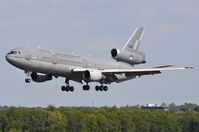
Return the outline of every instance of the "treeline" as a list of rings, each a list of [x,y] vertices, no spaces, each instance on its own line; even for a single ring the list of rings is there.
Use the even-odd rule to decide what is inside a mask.
[[[128,107],[118,108],[114,107],[108,108],[109,107],[96,108],[82,107],[76,108],[63,107],[55,108],[54,106],[50,106],[46,108],[9,108],[0,110],[0,131],[5,132],[9,131],[18,132],[54,132],[65,132],[63,131],[72,132],[134,132],[144,132],[148,131],[155,132],[189,132],[187,131],[195,132],[199,131],[199,112],[185,112],[163,111],[155,111],[143,110],[138,108]]]
[[[175,107],[180,111],[184,112],[191,111],[199,112],[199,105],[192,103],[185,103],[182,105],[176,105],[175,103],[165,104],[167,103],[162,103],[161,106],[164,107]]]

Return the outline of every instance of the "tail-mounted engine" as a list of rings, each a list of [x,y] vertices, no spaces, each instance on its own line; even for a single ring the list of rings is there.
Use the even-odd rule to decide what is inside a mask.
[[[47,81],[52,80],[52,76],[48,75],[39,75],[36,73],[32,73],[31,76],[32,80],[36,82],[43,82]]]
[[[137,64],[146,63],[145,58],[145,54],[137,51],[130,52],[128,51],[122,51],[124,50],[120,51],[119,49],[115,49],[115,48],[111,50],[111,54],[112,58],[118,61],[120,61],[128,63],[133,65]]]

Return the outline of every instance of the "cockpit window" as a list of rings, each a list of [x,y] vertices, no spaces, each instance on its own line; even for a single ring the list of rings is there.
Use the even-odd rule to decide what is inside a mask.
[[[9,55],[10,54],[16,54],[18,52],[16,51],[10,51]]]
[[[7,54],[20,54],[20,51],[11,51]]]

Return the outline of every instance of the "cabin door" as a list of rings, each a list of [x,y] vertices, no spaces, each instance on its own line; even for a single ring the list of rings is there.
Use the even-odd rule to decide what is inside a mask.
[[[87,63],[86,59],[83,59],[83,67],[86,68],[87,68]]]
[[[53,64],[57,64],[57,57],[55,53],[52,53],[52,62]]]
[[[26,60],[30,60],[30,51],[26,51]]]

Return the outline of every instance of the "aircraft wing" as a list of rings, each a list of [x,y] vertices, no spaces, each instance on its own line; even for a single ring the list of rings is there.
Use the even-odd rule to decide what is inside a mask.
[[[193,69],[193,67],[175,67],[171,65],[163,65],[165,66],[161,66],[150,68],[138,68],[122,69],[96,69],[99,70],[105,77],[106,75],[107,82],[111,83],[112,82],[119,82],[127,80],[134,78],[138,76],[139,78],[139,76],[148,75],[160,74],[162,70],[163,71],[173,71],[178,70]],[[81,68],[76,68],[72,70],[75,73],[84,74],[82,73],[87,70],[91,70],[93,69]],[[118,75],[122,75],[126,77],[125,78],[120,80],[119,81]]]
[[[151,74],[161,73],[161,71],[171,71],[178,70],[193,69],[193,67],[175,67],[172,65],[164,65],[166,66],[161,66],[150,68],[138,68],[122,69],[97,69],[99,70],[103,73],[105,74],[108,73],[113,73],[117,74],[122,73],[142,73],[142,75],[148,74],[147,75],[150,73]],[[91,68],[76,68],[71,71],[76,72],[85,72],[83,71],[88,70]]]
[[[106,69],[102,70],[102,73],[117,73],[115,74],[120,73],[134,73],[140,75],[140,74],[143,75],[154,74],[161,73],[161,71],[167,71],[182,70],[189,69],[193,69],[193,67],[172,67],[171,65],[167,66],[169,65],[165,66],[163,66],[151,68],[146,68],[136,69],[138,68],[132,69]]]

